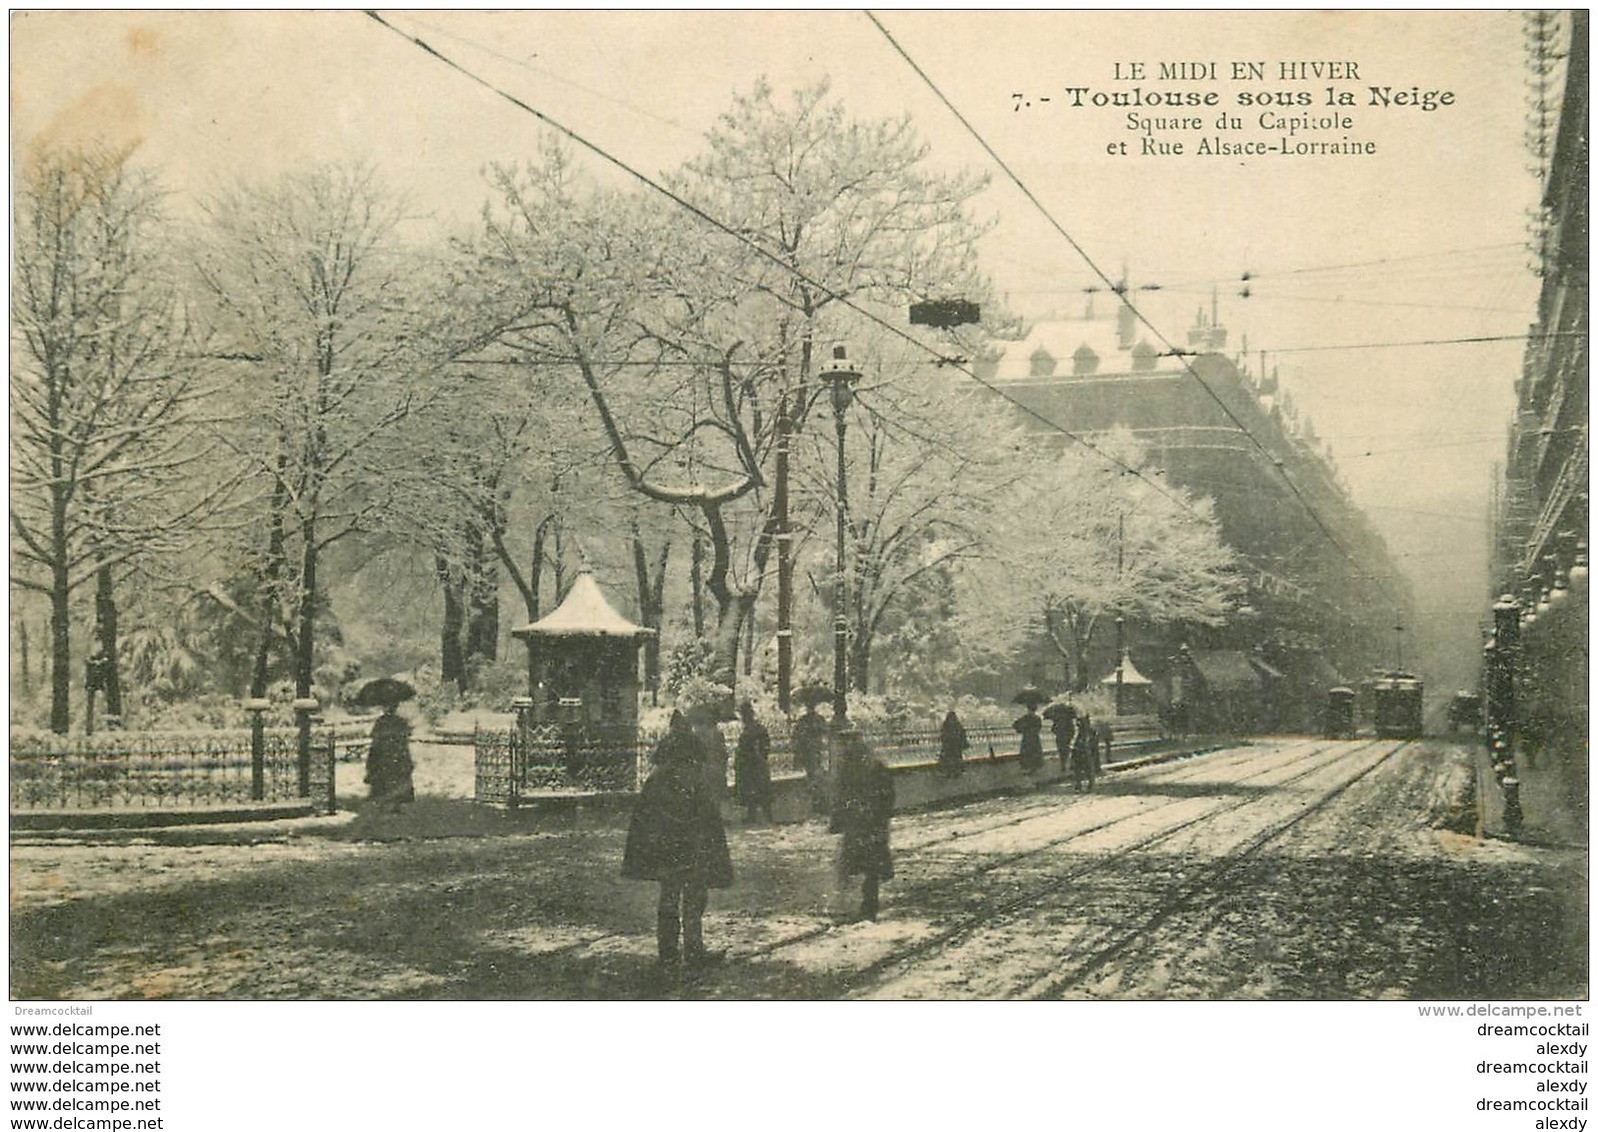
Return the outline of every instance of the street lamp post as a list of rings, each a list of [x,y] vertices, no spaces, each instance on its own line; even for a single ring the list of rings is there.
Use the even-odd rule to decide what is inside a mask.
[[[1115,620],[1116,634],[1115,709],[1117,718],[1124,714],[1124,673],[1125,663],[1124,616],[1118,612]],[[1121,597],[1119,590],[1123,571],[1124,551],[1124,511],[1118,511],[1116,580],[1117,580],[1117,601]]]
[[[847,521],[846,448],[846,412],[852,401],[854,386],[861,372],[848,361],[846,345],[837,343],[832,346],[830,363],[818,376],[830,387],[837,442],[836,561],[834,600],[834,647],[833,713],[835,726],[843,723],[847,713],[847,657],[848,635],[846,557]]]

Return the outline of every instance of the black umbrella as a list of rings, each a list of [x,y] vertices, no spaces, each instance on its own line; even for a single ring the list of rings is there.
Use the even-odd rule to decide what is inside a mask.
[[[383,677],[370,680],[361,687],[352,701],[356,707],[385,707],[415,698],[415,689],[407,682],[391,677]]]
[[[1034,685],[1029,684],[1018,692],[1011,702],[1034,708],[1049,701],[1050,697],[1044,693]]]
[[[1071,704],[1064,702],[1052,704],[1043,710],[1042,717],[1051,721],[1063,717],[1075,718],[1076,712]]]
[[[815,684],[807,684],[796,690],[792,698],[802,706],[808,707],[831,703],[834,698],[834,692],[832,688]]]

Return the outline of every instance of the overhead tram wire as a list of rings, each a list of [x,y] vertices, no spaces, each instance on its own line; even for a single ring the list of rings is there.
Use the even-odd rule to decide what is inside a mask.
[[[500,97],[669,200],[717,230],[734,239],[788,273],[875,324],[953,368],[1046,427],[1086,447],[1100,457],[1145,482],[1185,510],[1192,511],[1185,501],[1135,468],[1013,397],[963,364],[948,361],[940,352],[892,323],[810,277],[748,237],[572,129],[465,67],[421,38],[396,27],[375,10],[367,9],[364,14],[383,28],[410,43],[475,84]]]
[[[1244,269],[1222,277],[1178,273],[1162,285],[1162,290],[1208,292],[1213,288],[1324,273],[1351,272],[1362,275],[1370,268],[1457,256],[1479,255],[1484,252],[1523,248],[1519,241],[1467,248],[1447,249],[1412,255],[1346,263],[1263,270]],[[1398,272],[1383,271],[1378,278],[1390,279],[1396,276],[1433,277],[1452,280],[1462,273],[1505,273],[1523,271],[1523,265],[1517,264],[1479,264],[1419,266]],[[1008,290],[1023,294],[1074,294],[1083,289],[1078,287],[1015,287]]]
[[[653,190],[700,219],[752,251],[804,283],[820,291],[864,318],[934,358],[941,365],[947,365],[998,397],[1054,432],[1080,444],[1105,462],[1119,468],[1123,475],[1130,475],[1148,485],[1151,489],[1172,502],[1181,510],[1196,519],[1202,517],[1184,497],[1148,475],[1139,468],[1134,467],[1110,452],[1105,451],[1086,437],[1074,432],[1027,405],[977,374],[962,363],[950,361],[940,352],[911,334],[841,294],[811,278],[803,272],[748,238],[744,233],[739,232],[685,198],[681,197],[653,179],[614,155],[594,142],[590,141],[567,126],[511,94],[476,74],[466,67],[450,58],[429,43],[394,26],[375,11],[367,9],[363,13],[381,26],[410,43],[469,80],[526,113],[565,136],[595,155],[647,187]],[[1237,555],[1256,569],[1263,568],[1245,555]],[[1310,511],[1325,535],[1331,540],[1330,532],[1325,532],[1325,525]],[[1299,495],[1289,480],[1287,485],[1293,488],[1294,497]],[[695,363],[678,363],[678,365],[695,365]],[[1333,544],[1343,549],[1333,538]],[[1191,374],[1191,366],[1186,366]],[[1254,444],[1260,446],[1257,439]],[[1265,453],[1269,460],[1269,452]],[[1349,556],[1344,549],[1344,555]],[[1159,334],[1156,328],[1154,333]],[[1104,278],[1100,272],[1099,277]]]
[[[1072,247],[1094,275],[1117,294],[1136,319],[1161,341],[1187,372],[1216,403],[1223,413],[1275,469],[1291,493],[1330,545],[1354,566],[1359,565],[1351,553],[1332,532],[1326,522],[1304,496],[1283,465],[1229,408],[1218,394],[1177,350],[1173,343],[1131,302],[1123,287],[1118,287],[1082,246],[1054,217],[1030,189],[897,41],[872,11],[866,10],[865,15],[904,61],[970,134],[1054,230]],[[1377,579],[1377,587],[1389,601],[1392,597]]]
[[[1424,347],[1446,345],[1479,344],[1573,337],[1587,338],[1587,331],[1560,331],[1549,333],[1526,333],[1499,335],[1489,335],[1439,339],[1292,347],[1274,347],[1267,351],[1271,354],[1318,352],[1386,348]]]

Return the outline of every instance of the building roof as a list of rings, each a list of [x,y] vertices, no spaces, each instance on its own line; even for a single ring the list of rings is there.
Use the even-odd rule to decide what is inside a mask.
[[[1131,347],[1122,348],[1119,344],[1116,318],[1111,317],[1040,322],[1033,325],[1024,339],[1004,346],[995,374],[995,381],[1019,381],[1031,379],[1068,379],[1074,377],[1075,361],[1085,348],[1097,357],[1096,372],[1080,375],[1079,380],[1102,375],[1125,375],[1133,370],[1133,348],[1139,346],[1155,353],[1152,368],[1141,372],[1148,374],[1170,375],[1183,372],[1179,358],[1158,355],[1164,345],[1149,341],[1147,327],[1135,326]],[[1034,377],[1032,359],[1041,350],[1056,362],[1052,374]]]
[[[1204,682],[1214,691],[1255,691],[1262,687],[1262,678],[1245,653],[1235,650],[1192,650],[1190,654],[1193,663]]]
[[[580,574],[557,609],[537,621],[512,630],[513,635],[522,638],[538,636],[576,636],[581,635],[631,638],[650,634],[652,630],[634,624],[618,613],[603,596],[590,573]]]

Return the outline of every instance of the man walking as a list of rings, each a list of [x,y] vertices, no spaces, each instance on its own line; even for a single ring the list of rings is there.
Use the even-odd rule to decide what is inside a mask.
[[[682,714],[674,711],[666,734],[655,751],[656,768],[646,781],[635,806],[624,852],[622,875],[627,878],[658,881],[657,930],[658,961],[663,969],[674,969],[679,962],[694,970],[720,962],[723,955],[705,949],[701,921],[708,902],[708,889],[730,887],[732,879],[730,856],[718,805],[705,778],[703,746]]]

